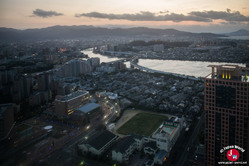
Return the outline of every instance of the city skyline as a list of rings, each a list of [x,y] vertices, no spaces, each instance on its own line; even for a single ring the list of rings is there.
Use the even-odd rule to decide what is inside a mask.
[[[175,1],[169,0],[158,0],[154,1],[150,0],[144,1],[121,1],[107,0],[99,2],[95,0],[89,1],[80,1],[76,0],[70,1],[58,1],[56,0],[52,2],[47,0],[38,2],[39,1],[22,0],[24,1],[10,0],[0,0],[0,27],[4,27],[20,29],[41,28],[58,25],[65,25],[69,26],[74,25],[88,25],[109,27],[119,27],[123,28],[130,27],[136,27],[140,26],[158,28],[171,28],[194,32],[207,32],[222,33],[229,32],[241,29],[249,29],[249,3],[247,0],[231,1],[216,1],[212,0],[207,2],[203,0],[199,1],[195,0],[188,1],[184,0],[179,0]]]

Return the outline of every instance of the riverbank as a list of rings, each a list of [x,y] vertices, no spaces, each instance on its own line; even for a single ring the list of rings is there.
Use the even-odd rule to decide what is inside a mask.
[[[237,63],[228,63],[212,62],[196,61],[192,61],[172,60],[167,60],[147,59],[139,59],[137,64],[140,66],[153,70],[160,71],[157,73],[166,74],[171,74],[185,78],[190,77],[192,76],[197,78],[201,77],[202,78],[207,76],[207,75],[211,73],[211,69],[206,66],[211,65],[219,65],[226,64],[235,65],[246,66],[245,64]],[[100,58],[100,62],[109,62],[114,61],[120,59],[119,57],[115,57],[98,54],[92,53],[93,49],[89,49],[82,51],[90,57],[96,57]]]

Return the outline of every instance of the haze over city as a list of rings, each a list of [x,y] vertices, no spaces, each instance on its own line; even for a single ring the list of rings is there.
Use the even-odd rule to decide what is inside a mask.
[[[90,1],[74,0],[69,1],[65,0],[45,0],[41,1],[25,0],[0,0],[0,26],[3,27],[20,29],[41,28],[58,25],[65,25],[69,26],[74,25],[90,25],[110,28],[115,27],[125,28],[130,27],[136,27],[171,28],[179,30],[194,32],[202,32],[225,33],[235,31],[241,29],[249,29],[249,0],[222,0],[218,1],[214,0],[190,0],[136,0],[138,1],[128,0],[124,1],[108,0],[99,1],[95,0]]]
[[[107,0],[0,0],[0,160],[1,166],[48,166],[178,166],[248,165],[249,159],[249,12],[249,0],[127,0],[123,1]]]

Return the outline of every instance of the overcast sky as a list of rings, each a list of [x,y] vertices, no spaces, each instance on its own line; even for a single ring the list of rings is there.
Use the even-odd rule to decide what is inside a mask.
[[[219,33],[224,32],[228,32],[241,29],[243,28],[249,30],[249,0],[126,0],[122,1],[114,0],[0,0],[0,27],[7,27],[20,29],[35,28],[40,28],[57,25],[88,25],[112,27],[130,27],[141,26],[159,28],[174,28],[179,30],[183,30],[195,32],[215,32]]]

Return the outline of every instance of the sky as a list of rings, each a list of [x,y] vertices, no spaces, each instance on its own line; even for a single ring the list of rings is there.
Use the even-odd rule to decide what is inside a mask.
[[[58,25],[64,26],[77,25],[89,25],[105,27],[120,27],[122,28],[144,26],[142,27],[161,28],[173,28],[179,30],[194,32],[205,32],[224,33],[234,31],[241,29],[245,29],[249,30],[249,0],[126,0],[122,1],[116,0],[0,0],[0,27],[4,27],[20,29],[41,28]]]

